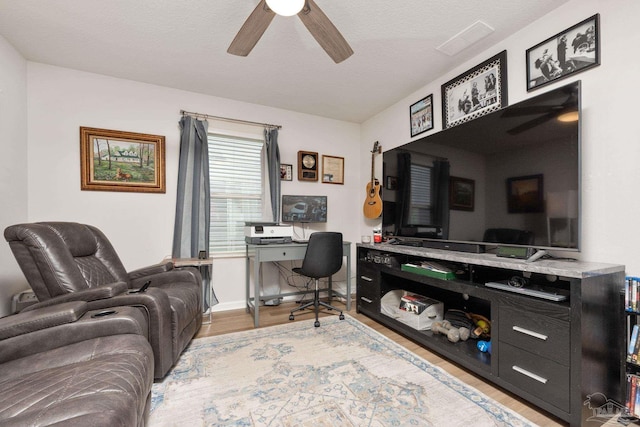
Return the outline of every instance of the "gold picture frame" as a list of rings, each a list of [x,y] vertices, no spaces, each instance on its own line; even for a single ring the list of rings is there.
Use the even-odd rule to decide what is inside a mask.
[[[81,190],[100,191],[166,193],[165,160],[165,136],[86,127],[80,127],[81,186]]]
[[[337,184],[344,185],[344,157],[332,156],[326,155],[322,155],[322,182],[330,184]]]

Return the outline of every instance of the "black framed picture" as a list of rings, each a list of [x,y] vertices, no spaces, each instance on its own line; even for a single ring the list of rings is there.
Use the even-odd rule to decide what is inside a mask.
[[[507,179],[507,191],[508,213],[539,213],[544,212],[543,185],[543,174],[515,177]]]
[[[497,110],[507,105],[507,55],[505,50],[484,62],[442,85],[442,106],[443,130],[463,123]]]
[[[475,188],[475,181],[471,179],[450,176],[450,209],[455,210],[472,211],[474,210]]]
[[[599,13],[559,33],[531,48],[526,50],[527,87],[527,91],[533,90],[555,81],[596,66],[600,65],[599,18]]]
[[[391,190],[393,191],[397,190],[397,179],[399,179],[395,176],[387,176],[386,179],[386,183],[385,187],[387,190]]]
[[[413,137],[434,128],[433,127],[433,95],[431,94],[410,106],[411,137]]]

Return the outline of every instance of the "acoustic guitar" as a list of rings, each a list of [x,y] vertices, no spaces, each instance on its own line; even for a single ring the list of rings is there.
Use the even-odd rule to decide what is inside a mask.
[[[381,153],[381,147],[378,141],[376,141],[371,152],[372,153],[371,166],[371,180],[367,185],[367,196],[363,207],[363,211],[366,218],[373,219],[380,217],[383,209],[382,201],[380,195],[380,182],[374,177],[375,155]]]

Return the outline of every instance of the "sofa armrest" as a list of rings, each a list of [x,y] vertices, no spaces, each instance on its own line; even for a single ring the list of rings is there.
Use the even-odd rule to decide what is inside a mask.
[[[62,295],[37,303],[26,308],[22,312],[31,311],[72,301],[84,301],[89,302],[104,299],[108,299],[127,292],[128,290],[128,285],[124,282],[113,282],[115,283],[108,284],[93,288],[83,290]]]
[[[150,287],[162,287],[165,285],[177,282],[189,282],[201,287],[202,277],[198,269],[194,267],[180,267],[164,272],[160,272],[132,280],[129,286],[133,289],[139,289],[146,281],[151,280]]]
[[[0,319],[0,365],[8,361],[22,358],[39,353],[100,337],[125,334],[140,335],[148,339],[148,325],[144,311],[136,307],[114,307],[108,310],[103,309],[94,311],[90,310],[90,303],[77,301],[20,313],[15,315]]]
[[[169,262],[165,262],[167,263],[157,264],[145,267],[128,272],[129,280],[132,281],[138,279],[144,278],[147,276],[155,274],[162,273],[172,270],[174,268],[173,263]]]
[[[0,340],[2,340],[61,325],[75,322],[83,316],[88,311],[88,306],[86,302],[78,301],[73,302],[68,302],[52,306],[20,313],[0,319]]]

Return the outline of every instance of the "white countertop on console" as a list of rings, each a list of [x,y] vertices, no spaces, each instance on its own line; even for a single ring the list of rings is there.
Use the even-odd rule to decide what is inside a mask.
[[[499,257],[494,254],[486,253],[470,253],[454,251],[380,243],[373,244],[356,244],[360,247],[377,250],[384,252],[404,254],[448,261],[472,264],[534,273],[547,274],[580,279],[605,274],[621,272],[625,271],[625,265],[577,261],[544,259],[531,262],[526,262],[525,260]]]

